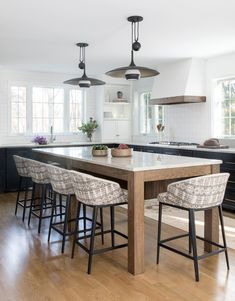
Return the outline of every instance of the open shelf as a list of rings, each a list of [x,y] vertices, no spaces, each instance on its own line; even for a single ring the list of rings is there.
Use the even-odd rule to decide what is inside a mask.
[[[112,102],[104,102],[105,105],[129,105],[130,103],[129,102],[121,101],[114,101]]]

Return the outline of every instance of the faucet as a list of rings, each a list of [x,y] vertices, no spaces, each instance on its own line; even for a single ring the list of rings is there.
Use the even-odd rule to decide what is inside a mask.
[[[50,135],[49,142],[52,143],[56,140],[56,138],[53,134],[53,127],[51,124],[50,131]]]

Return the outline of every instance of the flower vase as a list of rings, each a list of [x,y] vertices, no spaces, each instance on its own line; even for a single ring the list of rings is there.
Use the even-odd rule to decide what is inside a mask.
[[[163,140],[164,142],[164,135],[163,131],[159,131],[158,134],[158,141],[160,144]]]
[[[87,136],[89,140],[89,142],[92,142],[92,134],[87,134]]]

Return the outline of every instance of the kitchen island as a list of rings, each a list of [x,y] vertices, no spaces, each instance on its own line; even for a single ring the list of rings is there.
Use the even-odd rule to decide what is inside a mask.
[[[181,157],[168,155],[138,152],[134,151],[132,157],[120,158],[112,158],[109,153],[109,157],[92,157],[91,152],[91,147],[62,147],[60,148],[52,148],[34,149],[34,158],[43,161],[55,161],[65,168],[85,172],[119,182],[122,187],[128,188],[128,271],[133,274],[136,275],[144,272],[144,199],[157,197],[159,193],[166,190],[167,183],[170,181],[185,178],[216,173],[220,172],[220,165],[223,161],[186,157]],[[219,237],[219,225],[217,211],[212,209],[205,212],[205,238],[217,242]],[[209,251],[210,247],[207,243],[204,248]]]

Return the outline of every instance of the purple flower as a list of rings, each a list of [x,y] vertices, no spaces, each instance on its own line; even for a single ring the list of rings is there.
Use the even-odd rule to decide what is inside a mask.
[[[47,140],[46,137],[42,136],[35,136],[32,141],[33,142],[40,145],[46,145],[47,144]]]

